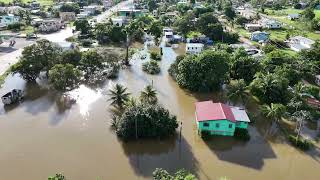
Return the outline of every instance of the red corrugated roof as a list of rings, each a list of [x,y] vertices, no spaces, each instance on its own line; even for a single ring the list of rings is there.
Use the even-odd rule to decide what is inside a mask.
[[[211,101],[202,101],[204,102],[199,102],[195,103],[196,107],[196,111],[197,121],[219,120],[223,120],[225,119],[234,122],[236,122],[235,118],[230,107],[227,105],[220,103],[214,103]]]

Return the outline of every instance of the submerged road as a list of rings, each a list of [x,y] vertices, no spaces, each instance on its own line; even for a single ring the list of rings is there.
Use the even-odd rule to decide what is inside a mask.
[[[18,62],[24,47],[34,43],[35,42],[29,42],[31,43],[26,43],[25,42],[23,46],[18,47],[18,49],[0,56],[0,76],[4,74],[12,65]],[[57,32],[49,34],[43,34],[39,35],[40,39],[46,39],[53,42],[64,42],[66,38],[70,37],[73,35],[72,31],[72,27],[68,27],[65,29],[63,29]],[[105,19],[109,17],[115,12],[120,9],[124,7],[132,6],[132,0],[128,0],[130,1],[124,1],[114,6],[96,17],[97,21],[97,22],[101,22]]]

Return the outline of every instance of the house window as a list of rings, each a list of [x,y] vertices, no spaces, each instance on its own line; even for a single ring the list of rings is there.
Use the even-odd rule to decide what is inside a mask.
[[[216,128],[219,128],[220,126],[220,124],[218,123],[216,123]]]
[[[232,124],[229,124],[229,128],[232,128]]]
[[[238,127],[241,123],[242,122],[236,122],[236,124]]]
[[[209,127],[209,123],[206,122],[202,125],[205,127]]]

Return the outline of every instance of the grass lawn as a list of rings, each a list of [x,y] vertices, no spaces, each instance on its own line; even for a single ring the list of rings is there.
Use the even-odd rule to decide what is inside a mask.
[[[53,4],[53,0],[37,0],[37,2],[38,2],[42,5],[52,5]],[[0,0],[3,2],[7,4],[10,2],[13,2],[13,0]],[[22,0],[23,3],[27,3],[33,1],[31,0]]]
[[[271,39],[274,39],[279,38],[279,40],[284,40],[285,37],[287,32],[290,32],[291,35],[300,35],[315,40],[320,40],[320,34],[314,32],[309,30],[307,26],[309,25],[305,23],[298,20],[296,21],[292,21],[287,18],[288,13],[289,14],[298,14],[302,12],[303,10],[294,9],[292,8],[287,8],[289,9],[275,10],[267,9],[265,10],[266,14],[279,21],[287,25],[285,27],[284,25],[284,30],[280,31],[279,30],[275,31],[269,30],[271,31],[267,31],[271,34]],[[314,10],[315,14],[316,14],[316,18],[319,17],[320,19],[320,10]]]

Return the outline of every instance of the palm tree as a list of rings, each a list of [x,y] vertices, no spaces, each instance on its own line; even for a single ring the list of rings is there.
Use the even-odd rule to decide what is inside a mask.
[[[157,97],[157,93],[155,89],[150,85],[146,86],[144,90],[141,92],[140,96],[140,100],[142,103],[155,104],[156,104],[158,100]]]
[[[270,106],[265,104],[266,105],[262,105],[261,110],[262,114],[266,117],[272,120],[272,125],[270,129],[268,129],[265,135],[265,136],[269,135],[273,131],[276,126],[276,125],[284,114],[285,112],[285,106],[281,104],[277,104],[271,103],[271,105]]]
[[[132,107],[136,107],[138,104],[137,100],[133,97],[129,97],[128,101],[125,102],[125,107],[127,108]]]
[[[284,105],[280,104],[276,104],[273,103],[272,102],[270,106],[265,104],[266,105],[262,105],[261,110],[262,114],[268,118],[271,119],[275,120],[275,122],[279,122],[279,121],[284,114],[286,109]]]
[[[240,99],[245,106],[245,101],[246,101],[249,95],[248,93],[246,84],[244,80],[242,79],[239,80],[235,80],[232,84],[231,82],[230,85],[229,85],[227,94],[228,98],[235,101],[239,101]]]
[[[125,103],[128,101],[130,93],[127,93],[127,88],[126,88],[120,84],[116,84],[113,88],[114,89],[109,90],[110,93],[109,94],[110,98],[107,100],[111,101],[111,105],[112,105],[117,108],[122,109],[123,109]]]
[[[296,137],[297,141],[300,136],[302,128],[304,124],[304,120],[311,119],[311,115],[310,112],[309,112],[305,110],[299,110],[301,111],[297,111],[292,115],[295,120],[296,118],[296,126],[295,130],[297,133],[297,139]]]

